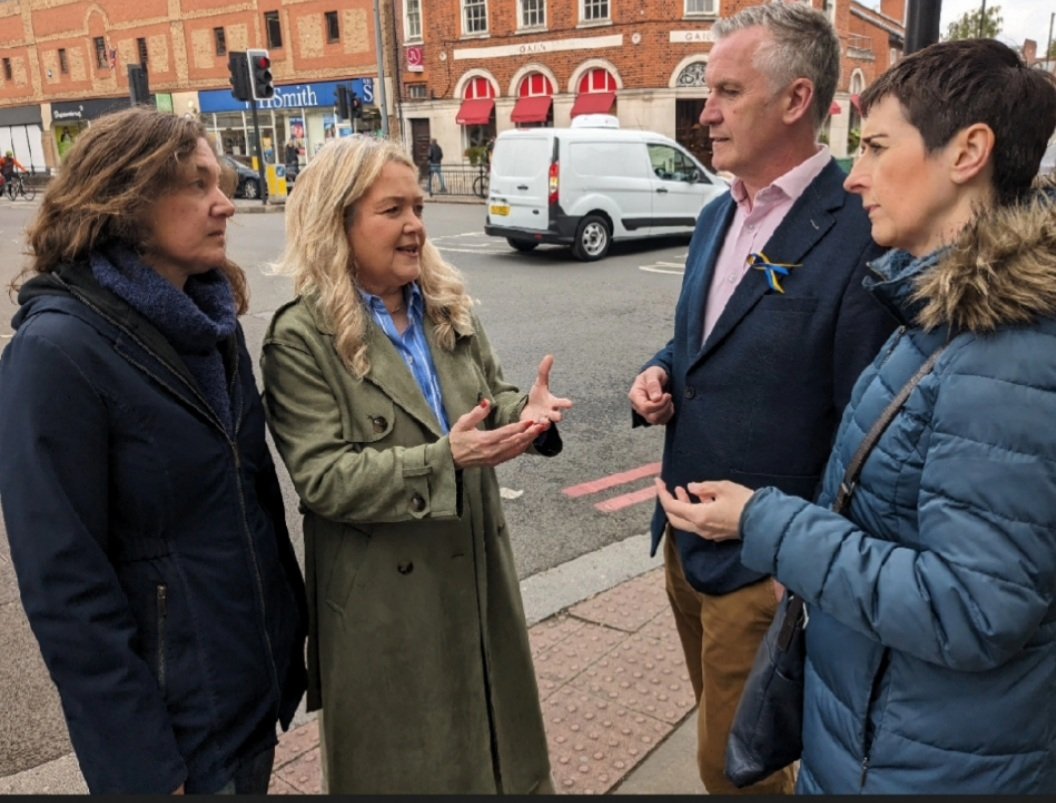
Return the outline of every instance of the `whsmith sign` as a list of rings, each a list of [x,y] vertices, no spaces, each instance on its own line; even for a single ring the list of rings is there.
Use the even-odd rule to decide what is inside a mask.
[[[297,109],[319,107],[337,107],[337,86],[350,86],[365,105],[374,105],[374,79],[370,78],[337,81],[279,86],[275,86],[275,96],[269,99],[257,101],[258,109],[265,110]],[[199,105],[202,113],[215,113],[251,110],[250,103],[236,100],[229,89],[199,92]]]

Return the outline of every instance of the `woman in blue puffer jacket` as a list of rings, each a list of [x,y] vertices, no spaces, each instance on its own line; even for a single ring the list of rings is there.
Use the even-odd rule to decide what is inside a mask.
[[[287,531],[280,485],[266,442],[264,412],[238,316],[247,303],[245,276],[226,257],[226,224],[235,209],[224,191],[222,169],[199,121],[136,107],[98,119],[75,143],[28,233],[33,262],[20,288],[14,335],[0,359],[0,496],[23,605],[58,693],[81,770],[91,793],[267,792],[278,726],[288,727],[305,689],[306,604],[302,576]]]
[[[992,39],[934,44],[903,59],[863,94],[862,152],[845,185],[863,198],[877,243],[895,248],[873,266],[872,292],[904,322],[858,381],[842,421],[816,505],[766,487],[755,492],[722,480],[657,491],[673,524],[711,539],[742,538],[744,564],[772,575],[807,602],[807,671],[802,759],[797,790],[807,793],[1056,793],[1056,399],[1056,213],[1051,194],[1030,187],[1056,120],[1056,87],[1050,75],[1026,67],[1011,49]],[[883,409],[932,352],[950,344],[881,437],[866,463],[844,517],[829,510],[848,463]]]

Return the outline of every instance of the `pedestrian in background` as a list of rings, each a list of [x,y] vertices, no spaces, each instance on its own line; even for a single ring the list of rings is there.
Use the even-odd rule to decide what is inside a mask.
[[[937,43],[904,58],[862,93],[862,151],[845,185],[864,200],[876,242],[894,249],[874,263],[868,287],[903,323],[856,385],[829,460],[823,491],[816,505],[771,487],[755,491],[736,482],[699,482],[660,492],[673,525],[709,539],[743,539],[743,561],[753,570],[774,575],[805,601],[809,610],[803,748],[798,792],[827,794],[1056,794],[1056,435],[1056,194],[1030,190],[1047,141],[1056,126],[1056,84],[1050,74],[1026,66],[1014,51],[994,39]],[[845,517],[828,510],[849,460],[895,393],[944,343],[949,345],[881,436],[864,465]]]
[[[494,467],[533,449],[544,456],[558,453],[561,445],[555,426],[572,403],[549,392],[550,355],[542,360],[535,383],[527,395],[506,382],[459,274],[428,241],[422,218],[423,199],[414,162],[400,146],[385,140],[356,137],[329,142],[303,171],[286,212],[286,245],[278,271],[293,277],[297,298],[277,311],[266,335],[262,358],[266,410],[274,440],[302,502],[310,617],[308,709],[319,709],[327,791],[342,794],[516,794],[552,792],[547,746],[520,591]]]
[[[278,723],[287,729],[305,688],[306,615],[302,577],[287,532],[279,483],[266,443],[263,410],[238,317],[247,307],[246,277],[225,255],[225,230],[234,207],[221,188],[221,168],[200,122],[139,107],[100,118],[77,139],[28,231],[32,277],[21,284],[13,337],[0,360],[0,498],[23,605],[58,693],[82,774],[91,793],[267,792]]]
[[[441,164],[444,156],[443,151],[435,138],[431,139],[428,153],[429,169],[429,195],[433,196],[433,176],[435,175],[439,180],[439,193],[447,193],[446,183],[443,174]]]
[[[647,363],[629,391],[635,424],[666,425],[661,477],[670,488],[701,477],[733,477],[751,488],[772,485],[808,500],[815,496],[836,427],[854,382],[894,326],[894,319],[861,288],[868,259],[878,255],[860,201],[843,191],[844,174],[816,136],[828,113],[839,75],[840,42],[826,15],[800,3],[754,6],[715,23],[706,79],[711,90],[700,123],[709,127],[715,168],[735,175],[730,191],[703,208],[691,243],[671,341]],[[658,503],[652,525],[652,553],[663,538],[666,585],[698,704],[698,766],[709,794],[791,793],[795,779],[790,768],[742,791],[734,787],[724,775],[726,745],[732,720],[755,655],[776,611],[777,601],[768,572],[743,566],[738,541],[708,542],[670,521]]]

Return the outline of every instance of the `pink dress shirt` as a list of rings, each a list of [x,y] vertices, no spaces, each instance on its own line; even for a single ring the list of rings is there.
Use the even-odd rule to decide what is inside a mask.
[[[763,249],[795,202],[829,162],[831,155],[827,146],[822,145],[817,153],[780,177],[757,193],[753,203],[741,179],[733,179],[730,191],[737,207],[716,262],[706,302],[702,344],[707,338],[742,278],[748,270],[748,255]],[[779,261],[781,255],[766,254],[771,259]],[[757,281],[766,281],[762,276],[757,276]]]

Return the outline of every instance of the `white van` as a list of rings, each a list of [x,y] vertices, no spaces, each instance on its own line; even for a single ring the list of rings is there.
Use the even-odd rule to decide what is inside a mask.
[[[574,255],[581,260],[596,260],[606,256],[613,240],[691,233],[701,208],[729,187],[726,181],[708,170],[678,143],[663,135],[648,131],[576,125],[569,128],[534,128],[503,131],[497,136],[492,154],[485,234],[504,237],[517,251],[530,251],[540,243],[570,244]]]

